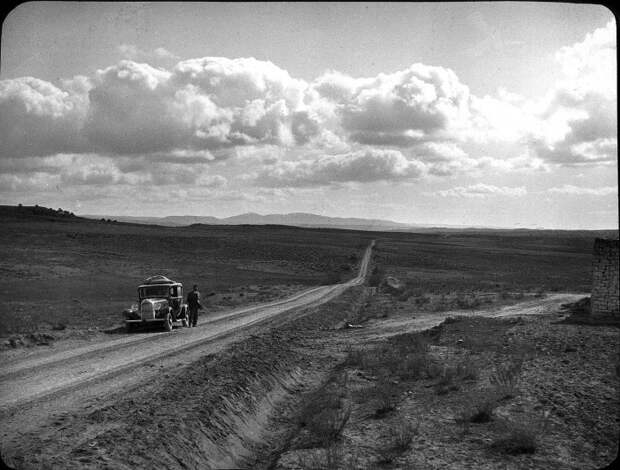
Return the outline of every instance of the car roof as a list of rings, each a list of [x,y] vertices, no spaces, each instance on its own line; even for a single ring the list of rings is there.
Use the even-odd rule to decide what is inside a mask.
[[[162,275],[156,275],[148,278],[139,287],[154,285],[182,285],[181,283],[172,280]]]

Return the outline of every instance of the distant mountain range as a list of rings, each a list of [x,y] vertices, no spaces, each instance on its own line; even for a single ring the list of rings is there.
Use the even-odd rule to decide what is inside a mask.
[[[108,218],[121,222],[170,226],[185,226],[197,224],[214,225],[283,225],[303,227],[338,228],[346,229],[382,231],[391,230],[405,230],[422,226],[416,225],[399,223],[387,220],[373,219],[330,217],[307,213],[270,214],[264,215],[253,213],[246,213],[226,218],[220,218],[209,216],[192,216],[188,215],[180,216],[152,217],[84,215],[82,216],[95,219]]]
[[[9,218],[40,220],[61,220],[80,223],[90,220],[100,221],[108,223],[112,221],[127,223],[179,227],[195,225],[275,225],[294,226],[306,228],[329,228],[374,231],[392,231],[436,233],[476,233],[480,232],[507,233],[527,235],[536,234],[550,234],[564,232],[580,233],[589,237],[594,235],[606,238],[618,239],[618,229],[547,229],[539,227],[533,228],[512,228],[435,224],[407,224],[381,219],[350,218],[330,217],[307,213],[272,214],[266,215],[250,213],[224,218],[208,216],[176,216],[154,217],[96,215],[77,215],[66,210],[49,208],[42,206],[20,206],[0,205],[0,219]]]

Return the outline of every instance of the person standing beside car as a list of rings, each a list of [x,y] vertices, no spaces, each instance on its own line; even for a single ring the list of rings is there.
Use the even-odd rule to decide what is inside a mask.
[[[197,285],[193,285],[193,290],[188,293],[187,298],[187,302],[189,310],[189,323],[191,327],[196,327],[197,323],[198,314],[198,310],[203,308],[200,302],[200,293]]]

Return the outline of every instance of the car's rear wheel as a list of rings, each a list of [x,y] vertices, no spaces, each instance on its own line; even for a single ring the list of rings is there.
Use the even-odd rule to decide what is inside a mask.
[[[164,321],[164,327],[167,332],[172,331],[173,327],[173,323],[172,316],[171,312],[167,312]]]
[[[125,325],[125,329],[127,333],[128,333],[132,332],[136,330],[136,325],[133,323],[126,323]]]
[[[185,327],[189,327],[189,316],[186,308],[183,312],[184,315],[182,319],[182,326]]]

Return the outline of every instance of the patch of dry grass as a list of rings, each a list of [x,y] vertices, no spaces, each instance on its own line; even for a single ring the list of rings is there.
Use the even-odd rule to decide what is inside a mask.
[[[347,399],[348,387],[348,377],[345,371],[330,377],[327,383],[309,397],[299,417],[299,426],[308,430],[314,439],[324,447],[328,447],[339,440],[343,429],[349,419],[351,411],[351,402]]]
[[[494,372],[490,375],[489,380],[492,386],[494,386],[498,394],[503,398],[510,398],[515,397],[518,393],[518,385],[524,360],[524,357],[516,357],[507,362],[495,366]]]
[[[445,365],[437,374],[437,367],[433,368],[431,373],[429,375],[438,376],[439,379],[435,385],[435,390],[437,394],[442,395],[450,392],[460,390],[461,382],[468,381],[474,381],[478,379],[479,375],[479,367],[470,355],[469,355],[459,361],[453,366]]]
[[[311,452],[300,454],[297,458],[297,465],[304,470],[356,470],[364,467],[361,465],[359,457],[356,453],[346,453],[342,444],[333,444],[324,449],[315,449]]]
[[[485,423],[491,421],[494,415],[494,411],[497,407],[499,403],[499,399],[496,390],[491,388],[487,388],[470,393],[466,398],[464,407],[457,415],[455,419],[457,423],[467,425],[470,423]]]
[[[362,369],[374,375],[388,376],[398,380],[415,380],[424,376],[431,363],[432,359],[428,353],[429,349],[427,340],[421,334],[405,334],[392,337],[386,343],[365,349],[349,349],[345,361],[345,365]]]
[[[410,449],[414,440],[419,434],[419,423],[410,420],[400,416],[395,423],[388,428],[388,439],[386,445],[378,450],[379,457],[377,461],[378,464],[390,464],[400,455]]]
[[[503,422],[503,434],[491,443],[491,448],[501,453],[513,455],[534,453],[539,447],[541,438],[546,432],[549,422],[549,415],[547,411],[542,417],[535,418],[529,417],[519,421],[513,420]]]

